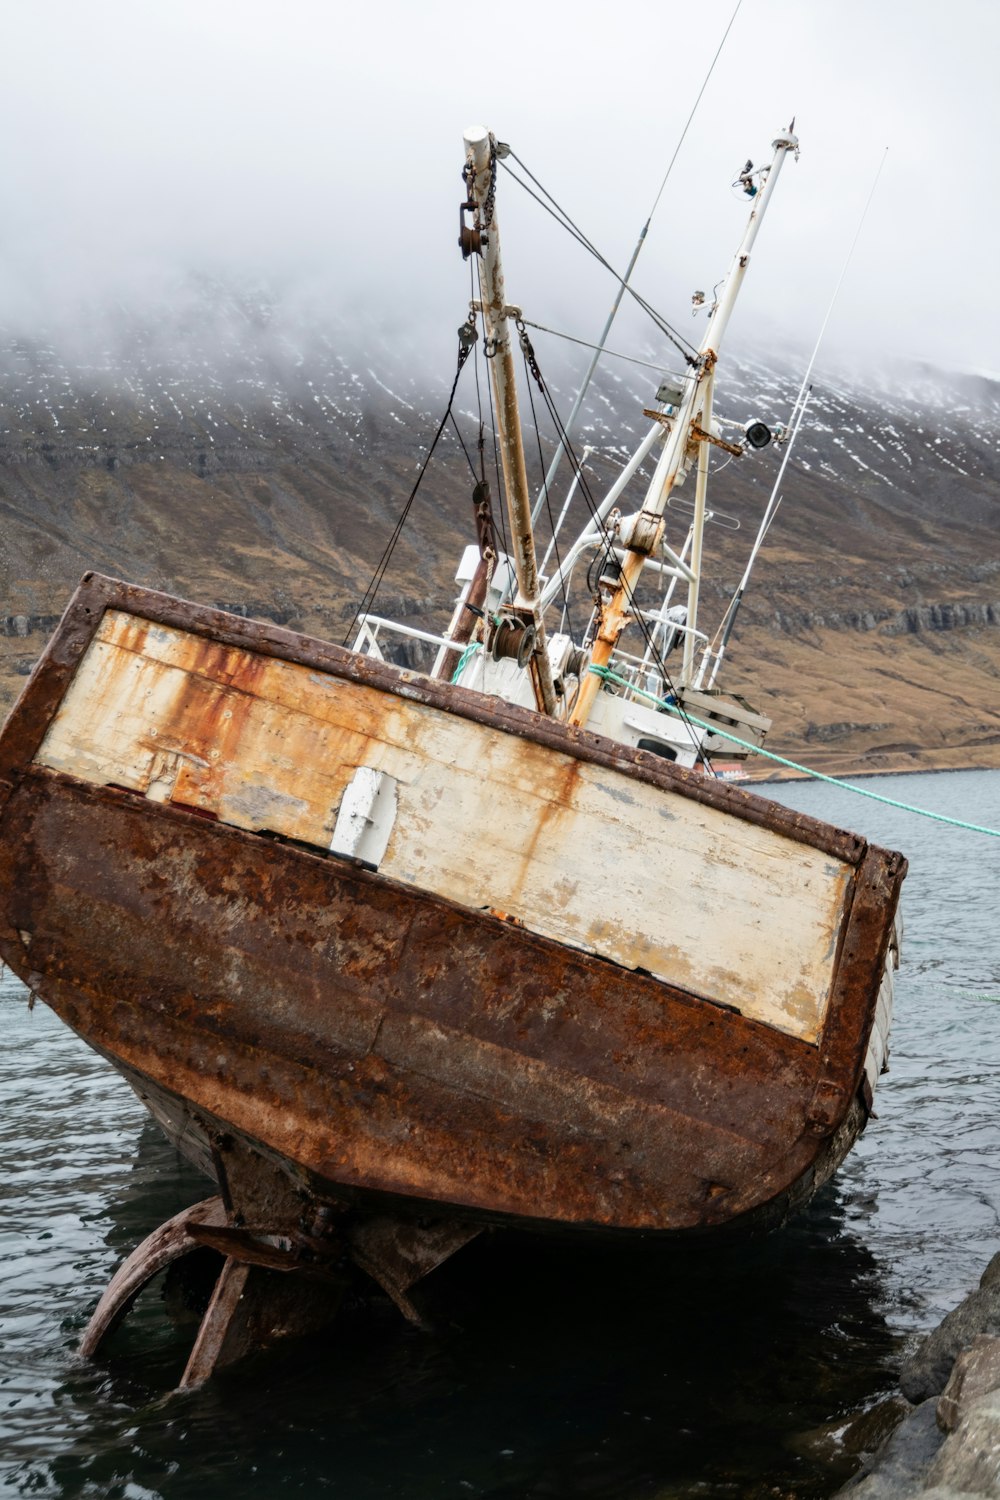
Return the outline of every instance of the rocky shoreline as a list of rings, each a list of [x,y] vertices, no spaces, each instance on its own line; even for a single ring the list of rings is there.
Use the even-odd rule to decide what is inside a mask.
[[[852,781],[901,776],[917,776],[989,769],[997,769],[996,763],[958,761],[950,764],[938,764],[923,766],[904,765],[877,770],[849,768],[836,773],[836,779]],[[779,769],[769,774],[760,775],[752,774],[742,784],[748,791],[756,787],[793,782],[807,782],[814,779],[812,772],[798,772]],[[834,775],[825,771],[822,775]]]
[[[1000,1497],[1000,1252],[991,1259],[977,1287],[918,1344],[900,1369],[899,1393],[842,1425],[837,1434],[841,1452],[860,1454],[863,1467],[836,1495],[854,1500],[905,1500],[916,1495],[945,1500],[958,1500],[962,1497]]]

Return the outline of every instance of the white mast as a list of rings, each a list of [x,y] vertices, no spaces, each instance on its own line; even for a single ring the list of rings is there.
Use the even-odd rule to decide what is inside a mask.
[[[804,418],[805,410],[811,394],[810,378],[828,325],[838,298],[881,176],[887,153],[887,147],[882,156],[824,316],[790,415],[784,454],[743,575],[712,644],[706,651],[700,668],[696,686],[700,687],[708,675],[707,687],[713,688],[754,565],[781,501],[780,489],[783,477]]]
[[[672,489],[695,448],[698,456],[699,477],[696,489],[683,682],[691,682],[701,562],[701,539],[704,528],[708,449],[713,437],[710,430],[713,376],[719,350],[750,260],[750,254],[787,153],[799,148],[792,127],[773,141],[774,157],[756,197],[747,226],[715,305],[693,371],[688,380],[641,509],[623,523],[620,539],[626,550],[617,587],[601,607],[592,653],[592,666],[606,668],[623,630],[633,617],[632,593],[647,559],[661,545],[664,529],[663,514]],[[586,725],[600,682],[599,675],[589,671],[583,678],[570,721]]]

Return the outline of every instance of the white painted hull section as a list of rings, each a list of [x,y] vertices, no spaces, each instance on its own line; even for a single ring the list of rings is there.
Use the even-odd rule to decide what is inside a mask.
[[[209,642],[199,636],[108,611],[37,754],[37,763],[99,785],[111,784],[201,810],[239,828],[268,831],[330,849],[342,805],[360,770],[382,774],[369,782],[383,795],[378,858],[369,858],[362,837],[340,851],[365,859],[391,879],[447,898],[465,907],[497,911],[535,932],[665,980],[812,1044],[822,1028],[853,869],[834,857],[691,799],[427,705],[288,662]],[[358,806],[341,823],[358,827]]]

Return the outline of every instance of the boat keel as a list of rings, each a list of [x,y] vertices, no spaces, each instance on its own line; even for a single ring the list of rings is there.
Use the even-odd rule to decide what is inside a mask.
[[[411,1324],[427,1327],[412,1295],[416,1284],[482,1231],[482,1226],[452,1219],[396,1217],[388,1213],[355,1215],[349,1205],[316,1200],[243,1142],[219,1133],[210,1140],[220,1193],[179,1213],[153,1231],[118,1268],[100,1300],[80,1341],[80,1355],[93,1358],[151,1280],[195,1250],[211,1249],[221,1257],[221,1266],[177,1390],[189,1390],[202,1384],[219,1371],[287,1339],[315,1334],[334,1321],[354,1266],[376,1283]]]
[[[219,1197],[211,1197],[181,1212],[160,1226],[141,1243],[118,1268],[101,1297],[80,1342],[79,1351],[83,1357],[93,1357],[104,1340],[118,1325],[145,1286],[159,1273],[198,1246],[190,1231],[195,1226],[214,1223],[220,1225],[226,1223],[226,1211]]]

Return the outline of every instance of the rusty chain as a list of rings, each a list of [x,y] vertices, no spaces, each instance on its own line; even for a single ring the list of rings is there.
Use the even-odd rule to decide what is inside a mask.
[[[494,213],[497,176],[497,146],[495,138],[491,132],[490,139],[490,157],[489,162],[490,180],[481,215],[482,229],[487,232],[491,227]]]

